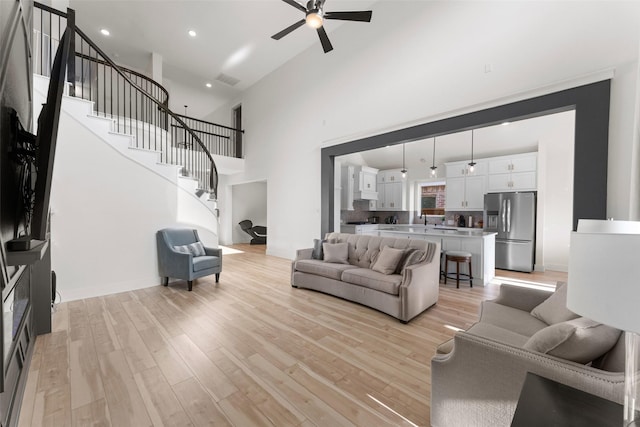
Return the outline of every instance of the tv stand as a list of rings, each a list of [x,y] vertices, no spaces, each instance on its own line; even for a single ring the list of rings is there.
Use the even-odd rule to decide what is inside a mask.
[[[6,246],[8,251],[26,251],[30,250],[35,247],[45,242],[41,240],[32,239],[30,236],[24,236],[19,238],[8,241]]]
[[[30,248],[25,250],[13,250],[9,249],[9,244],[7,244],[6,261],[7,265],[11,266],[24,265],[30,265],[40,261],[43,257],[49,245],[49,241],[43,241],[31,239],[29,237],[30,243]]]

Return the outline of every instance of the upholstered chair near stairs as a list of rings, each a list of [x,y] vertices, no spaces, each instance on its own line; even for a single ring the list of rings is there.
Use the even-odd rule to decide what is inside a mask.
[[[193,280],[200,277],[215,274],[217,283],[219,282],[219,278],[222,267],[222,248],[208,248],[203,245],[198,236],[197,230],[181,228],[167,228],[158,231],[156,236],[158,253],[159,270],[162,277],[164,286],[168,286],[168,282],[170,277],[188,281],[188,290],[192,291]]]

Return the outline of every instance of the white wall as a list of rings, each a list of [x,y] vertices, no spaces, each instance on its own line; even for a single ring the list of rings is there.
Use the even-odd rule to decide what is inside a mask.
[[[608,217],[629,218],[632,206],[638,203],[638,195],[633,193],[629,177],[638,175],[632,168],[638,136],[634,131],[639,116],[635,108],[635,96],[638,83],[638,47],[640,23],[640,3],[626,2],[460,2],[382,1],[375,4],[372,23],[365,25],[345,25],[330,34],[335,50],[328,54],[313,46],[249,89],[242,98],[246,148],[246,172],[229,178],[228,184],[267,179],[270,189],[268,201],[269,253],[292,258],[297,248],[310,246],[320,232],[320,148],[324,146],[391,129],[484,108],[568,87],[589,80],[588,75],[610,68],[615,71],[611,97]],[[225,117],[238,100],[210,117]],[[487,63],[491,65],[492,72],[485,72]]]
[[[233,231],[232,235],[233,243],[250,243],[251,237],[241,229],[238,223],[243,220],[248,219],[252,221],[254,226],[261,225],[266,227],[267,221],[267,182],[256,182],[254,183],[240,184],[232,186],[232,217]]]

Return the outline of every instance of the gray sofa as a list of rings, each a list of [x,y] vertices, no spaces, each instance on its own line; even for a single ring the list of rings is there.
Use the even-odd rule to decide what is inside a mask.
[[[365,305],[390,315],[405,323],[437,302],[439,293],[440,255],[440,244],[423,240],[400,238],[391,238],[343,233],[330,233],[325,237],[333,243],[348,243],[348,263],[334,263],[312,258],[313,248],[298,250],[296,258],[292,263],[291,283],[293,287],[310,289],[323,292]],[[424,252],[424,260],[416,264],[410,265],[403,269],[400,274],[384,274],[370,269],[385,245],[397,249],[415,249]]]
[[[552,293],[542,290],[502,284],[499,295],[495,300],[482,302],[480,321],[466,331],[456,333],[454,338],[442,344],[431,362],[431,425],[437,427],[476,426],[509,426],[512,419],[526,374],[530,372],[622,404],[624,387],[624,335],[617,330],[577,316],[566,309],[566,299],[562,308],[547,303],[545,317],[550,323],[540,320],[533,312],[540,317],[541,303],[551,300]],[[558,339],[558,335],[567,332],[568,325],[581,326]],[[554,298],[556,302],[561,300],[559,287]]]

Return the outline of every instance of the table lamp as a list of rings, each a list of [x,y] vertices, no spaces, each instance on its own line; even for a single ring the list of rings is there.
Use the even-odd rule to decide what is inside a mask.
[[[567,307],[574,312],[588,318],[625,331],[625,384],[624,407],[624,426],[640,426],[639,364],[640,335],[640,221],[589,220],[579,219],[577,231],[571,234],[567,296]]]

